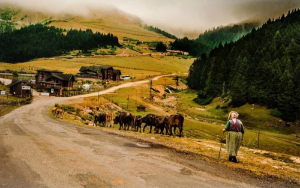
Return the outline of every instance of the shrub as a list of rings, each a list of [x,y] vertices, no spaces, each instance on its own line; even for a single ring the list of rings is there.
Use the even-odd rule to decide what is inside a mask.
[[[274,110],[273,108],[270,112],[270,116],[271,115],[275,117],[281,118],[282,117],[282,113],[276,108]]]
[[[206,105],[211,103],[213,99],[213,97],[208,98],[204,99],[198,98],[193,99],[195,102],[201,105]]]

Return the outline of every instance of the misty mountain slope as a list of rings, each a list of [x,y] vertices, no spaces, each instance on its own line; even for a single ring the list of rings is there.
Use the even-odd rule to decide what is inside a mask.
[[[14,6],[10,5],[6,5],[0,4],[0,10],[1,14],[6,11],[9,14],[11,19],[7,20],[16,24],[16,28],[20,28],[25,25],[49,22],[49,25],[69,30],[70,29],[80,29],[82,30],[91,29],[95,32],[100,32],[106,34],[111,33],[117,36],[121,43],[124,36],[125,37],[135,39],[142,41],[168,41],[173,40],[159,34],[147,30],[142,27],[142,21],[137,17],[126,13],[119,10],[115,9],[109,11],[105,10],[90,10],[89,14],[85,15],[67,14],[56,14],[45,12],[40,12],[31,10],[23,9],[19,7]]]
[[[253,22],[255,23],[245,23],[237,24],[226,26],[222,26],[205,31],[204,33],[199,35],[200,36],[196,39],[189,39],[185,37],[185,38],[181,39],[177,39],[171,44],[172,48],[176,50],[180,50],[189,52],[189,54],[195,56],[199,56],[203,54],[204,53],[209,54],[211,50],[218,46],[219,44],[223,44],[232,42],[236,41],[247,34],[253,29],[259,27],[261,24],[257,22]]]
[[[195,60],[190,69],[188,81],[189,88],[199,90],[197,102],[201,103],[207,103],[217,96],[229,97],[231,106],[239,106],[248,102],[252,104],[257,103],[273,109],[273,115],[288,121],[300,120],[300,82],[299,78],[300,72],[300,10],[295,11],[275,20],[270,20],[260,28],[250,33],[236,42],[220,46],[211,51],[209,57],[202,56],[200,59]]]

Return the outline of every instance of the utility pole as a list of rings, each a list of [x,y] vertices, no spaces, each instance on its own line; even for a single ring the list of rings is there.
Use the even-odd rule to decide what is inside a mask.
[[[150,97],[150,101],[152,101],[152,94],[151,90],[152,86],[152,80],[149,81],[149,85]]]
[[[127,112],[128,110],[129,100],[129,96],[128,94],[127,103]]]

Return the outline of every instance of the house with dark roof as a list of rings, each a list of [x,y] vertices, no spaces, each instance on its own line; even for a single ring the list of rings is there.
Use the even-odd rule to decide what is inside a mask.
[[[41,83],[39,82],[46,81],[50,76],[51,78],[51,74],[54,73],[58,73],[62,74],[63,72],[56,70],[38,69],[40,70],[37,70],[37,75],[35,76],[36,80],[36,83]]]
[[[113,79],[114,81],[118,81],[122,78],[120,78],[121,74],[121,71],[116,69],[114,70],[113,71]]]
[[[13,83],[9,84],[10,90],[9,92],[13,95],[15,96],[26,97],[31,97],[32,95],[31,87],[29,85],[29,81],[27,80],[12,80],[12,82]]]
[[[120,78],[121,72],[120,70],[114,71],[113,67],[111,66],[106,66],[102,65],[104,66],[82,66],[79,71],[78,77],[83,78],[90,78],[102,80],[115,80],[118,78]]]
[[[72,88],[73,86],[73,82],[74,84],[75,79],[74,75],[70,74],[53,73],[52,73],[50,77],[45,81],[52,83],[53,83],[58,86],[60,86],[64,88]]]
[[[75,76],[71,74],[64,74],[60,71],[54,70],[39,69],[38,71],[37,69],[36,81],[36,85],[35,85],[37,89],[44,89],[49,90],[50,95],[53,95],[58,96],[62,95],[62,90],[65,89],[69,90],[72,88],[75,81]]]

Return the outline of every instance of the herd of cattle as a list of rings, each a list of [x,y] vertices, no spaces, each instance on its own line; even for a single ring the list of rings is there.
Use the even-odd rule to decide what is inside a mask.
[[[183,129],[184,117],[180,114],[175,114],[168,116],[159,116],[152,114],[148,114],[144,117],[138,115],[134,115],[129,112],[122,112],[113,119],[113,113],[101,113],[94,116],[94,120],[93,125],[96,126],[99,124],[103,126],[112,127],[116,124],[120,124],[119,130],[123,129],[128,131],[131,126],[131,130],[140,131],[140,133],[143,127],[143,132],[145,132],[145,127],[150,126],[150,134],[152,131],[152,127],[154,127],[154,133],[158,133],[163,134],[167,134],[172,135],[172,128],[174,133],[176,132],[176,128],[178,127],[180,137],[182,134]],[[63,119],[64,114],[64,110],[59,108],[53,107],[52,112],[53,116],[59,118],[59,117]],[[142,126],[143,122],[145,124]]]
[[[131,126],[131,130],[140,131],[140,133],[143,126],[143,131],[144,133],[146,126],[150,126],[150,134],[152,131],[152,127],[154,127],[154,133],[157,133],[164,134],[164,129],[166,134],[172,135],[172,128],[174,133],[175,133],[177,127],[179,128],[180,136],[182,135],[183,125],[184,121],[184,117],[180,114],[175,114],[168,116],[159,116],[152,114],[148,114],[144,117],[143,117],[139,115],[133,115],[129,112],[122,112],[113,119],[113,114],[111,113],[101,113],[97,115],[94,116],[94,124],[96,127],[98,123],[103,126],[108,126],[112,127],[114,123],[115,124],[119,124],[120,125],[119,130],[123,129],[128,131]],[[141,125],[144,123],[144,126]]]

